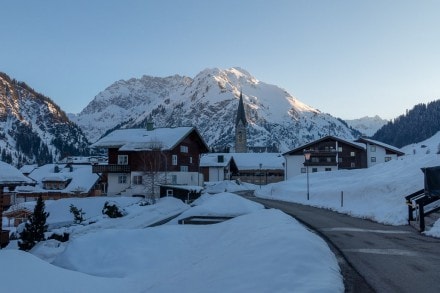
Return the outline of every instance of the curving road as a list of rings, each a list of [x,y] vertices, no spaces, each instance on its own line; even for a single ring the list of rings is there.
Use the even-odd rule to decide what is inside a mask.
[[[440,239],[433,238],[424,236],[409,226],[389,226],[341,214],[327,210],[293,203],[252,197],[246,198],[263,204],[268,207],[279,209],[299,220],[322,236],[329,244],[338,257],[343,275],[347,292],[440,292]]]

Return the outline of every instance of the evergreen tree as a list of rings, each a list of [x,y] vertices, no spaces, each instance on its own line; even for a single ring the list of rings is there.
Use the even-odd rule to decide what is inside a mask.
[[[83,222],[84,220],[84,219],[85,212],[82,211],[82,209],[78,209],[77,207],[72,204],[70,206],[70,213],[72,213],[74,217],[74,223],[79,224]]]
[[[401,147],[407,145],[420,142],[432,136],[437,132],[440,131],[440,99],[426,104],[418,104],[412,109],[406,111],[406,114],[402,115],[385,125],[374,134],[372,138],[397,147]]]
[[[24,229],[20,234],[20,239],[18,245],[20,250],[28,251],[34,247],[36,243],[45,240],[44,234],[47,230],[48,225],[46,223],[47,218],[49,215],[49,213],[45,212],[45,203],[40,195],[35,206],[33,214],[29,218]]]

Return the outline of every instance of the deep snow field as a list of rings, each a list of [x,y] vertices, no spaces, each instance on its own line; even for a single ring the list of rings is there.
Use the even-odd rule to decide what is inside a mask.
[[[307,200],[307,183],[305,173],[287,181],[260,187],[248,184],[239,185],[231,181],[209,184],[206,189],[216,195],[205,194],[190,206],[175,198],[163,198],[154,205],[142,206],[139,198],[119,197],[76,198],[53,201],[46,201],[46,209],[50,214],[48,219],[49,229],[59,233],[70,232],[70,241],[62,243],[54,240],[42,241],[28,253],[19,251],[15,240],[5,249],[0,251],[0,274],[2,282],[2,292],[247,292],[344,292],[341,273],[335,257],[325,242],[286,214],[274,209],[266,209],[261,205],[245,199],[230,192],[254,189],[257,196],[295,202],[325,208],[390,225],[405,225],[407,221],[407,209],[404,196],[423,188],[424,178],[420,168],[440,165],[438,150],[440,133],[425,142],[409,146],[404,149],[409,155],[367,169],[309,173],[309,185],[310,199]],[[208,225],[179,225],[178,220],[190,216],[231,216],[236,218],[218,224]],[[102,215],[101,210],[106,200],[112,200],[126,211],[124,218],[112,219]],[[82,224],[73,224],[73,217],[69,211],[70,203],[84,210],[86,221]],[[440,238],[440,220],[425,234]],[[172,216],[178,216],[166,224],[154,227],[148,226]],[[34,203],[22,203],[32,210]],[[340,199],[343,191],[343,205]]]
[[[388,162],[376,165],[368,169],[346,170],[327,172],[309,173],[309,200],[307,200],[307,174],[302,174],[280,183],[264,186],[255,190],[256,196],[266,198],[270,198],[330,209],[356,217],[368,219],[381,223],[392,225],[407,225],[408,209],[404,197],[414,192],[424,188],[424,175],[421,168],[440,166],[440,154],[437,154],[440,137],[440,132],[431,138],[421,143],[408,146],[403,149],[409,154]],[[432,228],[424,233],[431,236],[440,237],[440,220]],[[341,194],[343,194],[343,203],[341,206]]]
[[[191,207],[174,198],[164,198],[154,205],[140,206],[137,198],[100,198],[66,199],[46,202],[46,209],[50,214],[48,221],[56,232],[70,232],[70,241],[62,243],[54,240],[40,242],[28,253],[17,250],[15,241],[0,253],[0,277],[9,282],[2,282],[2,292],[225,292],[343,292],[344,288],[342,278],[336,258],[323,240],[305,228],[289,216],[277,210],[266,209],[261,205],[227,192],[214,195],[205,194],[195,202],[195,206]],[[176,219],[164,225],[153,227],[146,226],[179,213],[181,218],[195,215],[216,215],[235,216],[235,218],[218,224],[208,225],[178,225]],[[102,215],[101,210],[105,201],[110,199],[115,201],[128,213],[124,218],[112,219]],[[86,212],[84,225],[74,224],[69,209],[71,203]]]

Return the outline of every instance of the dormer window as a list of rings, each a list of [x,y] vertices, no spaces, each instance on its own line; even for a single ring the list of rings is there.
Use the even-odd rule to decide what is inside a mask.
[[[118,155],[118,165],[128,165],[128,155]]]

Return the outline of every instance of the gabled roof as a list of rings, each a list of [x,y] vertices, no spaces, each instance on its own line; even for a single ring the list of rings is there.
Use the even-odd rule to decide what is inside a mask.
[[[153,149],[170,150],[172,149],[184,139],[193,132],[197,134],[202,142],[207,151],[209,148],[195,127],[177,127],[175,128],[157,128],[153,130],[149,130],[141,128],[137,129],[122,129],[116,130],[94,143],[91,147],[96,148],[117,148],[122,151],[144,151]]]
[[[32,180],[23,175],[20,171],[11,165],[8,164],[0,161],[0,185],[14,185],[29,184],[33,183]]]
[[[200,167],[226,167],[233,159],[231,153],[209,153],[201,156],[200,163]],[[219,163],[219,156],[223,156],[223,161]]]
[[[387,150],[394,153],[399,156],[404,155],[406,154],[398,148],[395,147],[384,143],[379,141],[374,140],[367,138],[362,137],[355,141],[374,145],[376,145],[382,147]]]
[[[73,193],[78,191],[87,192],[91,190],[100,177],[96,173],[92,173],[92,165],[71,165],[71,167],[66,167],[66,164],[47,164],[37,168],[28,175],[38,183],[35,187],[17,187],[16,191],[25,193],[38,192],[56,192]],[[71,180],[69,184],[64,189],[58,190],[49,190],[43,189],[43,182],[52,181],[59,181],[63,182]],[[56,168],[59,172],[54,172]]]
[[[36,164],[32,164],[30,165],[23,165],[19,170],[20,172],[24,174],[28,174],[32,172],[32,171],[38,167],[38,165]]]
[[[261,165],[261,169],[266,170],[283,170],[284,168],[283,164],[285,161],[280,153],[231,153],[232,156],[237,166],[238,170],[242,171],[243,170],[256,170],[260,169],[260,163]]]
[[[333,136],[326,136],[324,137],[306,144],[289,151],[282,154],[283,156],[287,155],[291,155],[299,151],[301,151],[310,147],[316,144],[329,139],[332,140],[347,144],[354,147],[362,150],[366,150],[366,148],[364,144],[346,140],[344,139]]]

